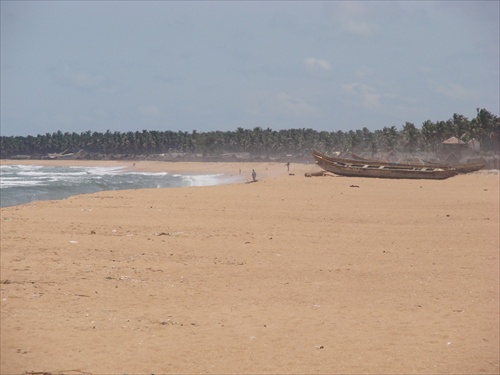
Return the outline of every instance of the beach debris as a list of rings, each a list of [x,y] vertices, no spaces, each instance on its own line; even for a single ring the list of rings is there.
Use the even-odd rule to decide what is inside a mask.
[[[64,370],[60,371],[53,371],[55,372],[49,371],[29,371],[25,372],[25,375],[92,375],[92,373],[79,370]]]
[[[174,325],[185,326],[183,325],[185,324],[174,321],[171,321],[170,317],[169,319],[165,320],[159,322],[160,325]]]
[[[359,188],[359,185],[350,185],[350,187]]]
[[[146,270],[148,270],[152,272],[165,272],[161,269],[154,269],[150,267],[146,268]]]
[[[320,172],[309,172],[305,173],[305,177],[315,177],[319,176],[320,177],[325,176],[327,172],[323,171],[318,171]]]
[[[78,243],[78,241],[70,240],[69,243],[76,244]]]
[[[182,231],[176,231],[174,232],[163,232],[153,234],[156,236],[181,236],[186,234],[186,232]]]
[[[322,345],[318,345],[314,347],[317,349],[324,349],[324,346]]]

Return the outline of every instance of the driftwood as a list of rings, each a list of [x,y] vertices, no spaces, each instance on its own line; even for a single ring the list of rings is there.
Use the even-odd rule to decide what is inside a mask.
[[[305,173],[305,177],[313,177],[320,176],[324,176],[328,173],[325,171],[320,171],[318,172],[311,172]]]

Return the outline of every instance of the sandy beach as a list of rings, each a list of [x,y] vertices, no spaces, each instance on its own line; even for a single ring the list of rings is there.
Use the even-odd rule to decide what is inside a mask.
[[[313,164],[292,164],[289,171],[282,163],[187,163],[99,161],[28,161],[1,161],[5,163],[125,166],[142,171],[164,171],[174,173],[223,173],[242,176],[241,183],[217,186],[115,191],[70,197],[64,200],[36,202],[1,209],[1,329],[0,374],[48,373],[53,374],[481,374],[499,374],[500,192],[499,173],[478,172],[441,181],[364,179],[330,176],[306,178],[303,174],[320,170]],[[252,168],[256,170],[258,182],[250,184]]]

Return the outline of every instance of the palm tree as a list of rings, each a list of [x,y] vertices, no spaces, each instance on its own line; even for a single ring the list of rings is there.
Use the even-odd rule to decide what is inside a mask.
[[[471,124],[472,132],[480,141],[483,146],[486,150],[494,150],[499,148],[500,138],[500,118],[492,114],[485,109],[481,109],[477,108],[477,114],[476,118],[472,120]]]
[[[394,126],[389,127],[384,127],[382,131],[382,140],[383,144],[387,150],[392,152],[395,151],[397,144],[398,146],[399,137],[399,133],[396,127]]]
[[[429,120],[426,120],[422,125],[421,131],[423,146],[427,151],[437,152],[438,150],[439,140],[437,135],[437,131],[436,124]]]
[[[408,122],[407,121],[403,127],[402,134],[403,138],[405,141],[405,145],[408,149],[410,153],[414,153],[418,146],[420,138],[420,133],[413,123]]]

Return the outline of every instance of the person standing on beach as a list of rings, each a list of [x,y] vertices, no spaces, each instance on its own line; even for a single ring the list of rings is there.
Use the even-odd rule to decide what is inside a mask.
[[[256,180],[256,173],[254,169],[252,171],[252,178],[255,183]]]
[[[289,171],[290,163],[291,162],[287,162],[286,164],[287,168],[287,171]]]

